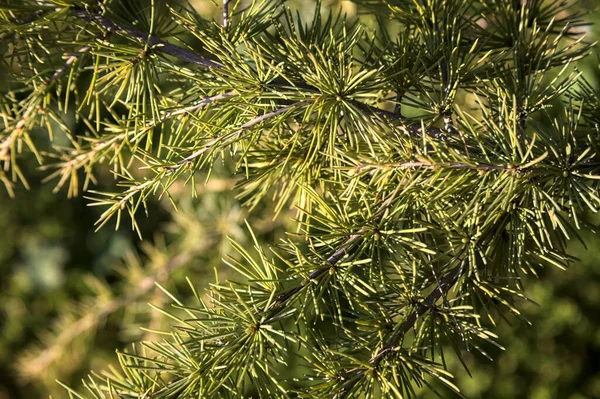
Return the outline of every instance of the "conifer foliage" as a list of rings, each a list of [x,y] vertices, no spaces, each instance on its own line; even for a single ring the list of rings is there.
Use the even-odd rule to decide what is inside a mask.
[[[272,204],[273,217],[288,217],[284,210],[295,209],[296,230],[267,250],[256,240],[254,249],[232,243],[237,252],[223,265],[235,271],[204,290],[199,282],[189,281],[196,303],[185,303],[172,295],[173,306],[158,310],[174,318],[172,328],[155,341],[139,343],[134,351],[118,353],[121,368],[90,377],[79,392],[67,387],[71,398],[401,398],[412,397],[436,379],[459,394],[445,365],[448,355],[461,359],[466,351],[482,352],[501,341],[491,330],[499,317],[521,317],[519,307],[528,300],[520,279],[544,266],[568,267],[566,244],[581,229],[589,229],[581,215],[600,207],[597,110],[600,106],[599,94],[579,74],[573,65],[592,51],[583,34],[585,22],[568,0],[367,0],[358,2],[359,17],[348,18],[341,12],[323,13],[318,3],[311,18],[303,17],[283,1],[223,2],[223,20],[204,20],[189,3],[164,0],[3,0],[0,4],[1,58],[8,75],[0,93],[0,179],[9,192],[27,181],[19,164],[34,155],[60,195],[84,195],[104,210],[97,225],[135,223],[150,197],[168,195],[173,183],[185,181],[194,195],[197,176],[222,163],[232,164],[240,177],[236,190],[250,211],[262,203]],[[109,165],[119,183],[113,193],[93,191],[100,165]]]

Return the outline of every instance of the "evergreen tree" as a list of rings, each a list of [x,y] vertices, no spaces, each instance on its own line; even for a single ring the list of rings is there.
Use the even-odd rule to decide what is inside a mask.
[[[295,209],[294,226],[286,238],[265,248],[247,222],[253,248],[232,241],[236,253],[224,261],[234,272],[219,274],[206,291],[197,288],[201,282],[189,281],[195,304],[186,303],[170,293],[174,305],[156,309],[174,319],[172,328],[118,356],[122,368],[89,378],[80,392],[67,388],[73,398],[238,398],[242,397],[409,398],[436,379],[458,393],[446,368],[446,357],[476,350],[486,356],[488,345],[501,346],[491,329],[499,317],[522,317],[519,308],[528,298],[520,279],[547,265],[566,269],[571,260],[565,249],[568,239],[578,237],[578,229],[592,229],[581,216],[600,207],[598,143],[599,95],[572,65],[592,51],[583,34],[584,20],[568,0],[402,0],[357,2],[364,14],[350,20],[340,11],[322,15],[320,3],[307,21],[282,1],[224,2],[222,22],[206,21],[188,3],[156,0],[5,0],[0,4],[2,57],[7,76],[1,92],[0,177],[9,193],[27,181],[19,164],[33,155],[57,187],[71,197],[84,191],[93,205],[105,209],[96,226],[127,219],[138,230],[137,219],[152,196],[169,196],[176,182],[186,182],[190,196],[201,190],[195,179],[225,164],[239,177],[235,190],[250,212],[269,203],[273,218],[290,217],[284,210]],[[119,183],[115,192],[94,192],[99,167],[109,164]],[[195,254],[185,253],[163,267],[163,276]]]

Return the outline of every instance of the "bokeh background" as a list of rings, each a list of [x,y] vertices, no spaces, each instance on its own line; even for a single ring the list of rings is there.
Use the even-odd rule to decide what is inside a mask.
[[[147,304],[162,306],[169,298],[151,282],[155,281],[182,299],[192,296],[186,278],[199,290],[214,279],[214,270],[224,267],[221,260],[231,252],[227,235],[244,244],[251,238],[244,226],[244,218],[254,228],[261,243],[275,243],[293,223],[285,214],[275,221],[269,203],[249,214],[235,197],[233,173],[224,165],[216,170],[208,184],[200,187],[198,198],[192,198],[188,187],[176,186],[172,193],[178,205],[176,212],[169,202],[156,199],[150,205],[149,216],[139,218],[142,240],[125,225],[115,232],[111,225],[95,232],[94,224],[102,210],[88,207],[86,198],[67,199],[65,193],[53,194],[51,184],[41,184],[44,175],[33,160],[22,160],[32,189],[18,189],[14,200],[0,189],[0,366],[0,399],[63,398],[68,395],[55,379],[74,386],[92,369],[101,371],[116,360],[115,349],[123,350],[134,341],[154,337],[152,330],[168,329],[169,321]],[[525,281],[531,298],[540,305],[524,304],[524,314],[531,322],[531,326],[514,321],[502,322],[495,331],[506,351],[491,350],[494,361],[466,354],[471,376],[458,364],[449,363],[457,384],[468,399],[587,399],[600,398],[600,235],[590,234],[582,235],[583,242],[571,242],[570,253],[577,259],[569,270],[544,269],[538,278]],[[600,14],[596,0],[578,1],[576,7],[589,11],[588,41],[600,38]],[[594,54],[577,65],[590,82],[597,86],[600,81],[599,56]],[[220,20],[220,9],[211,0],[194,0],[193,5],[206,17]],[[356,15],[357,5],[346,1],[323,1],[323,10],[343,8],[349,15]],[[109,171],[98,170],[100,189],[110,190],[114,183]],[[314,2],[297,0],[287,3],[309,15],[314,11]],[[600,225],[600,217],[589,215],[590,224]],[[424,390],[420,394],[423,399],[435,398],[431,392]],[[440,387],[442,397],[457,397]]]

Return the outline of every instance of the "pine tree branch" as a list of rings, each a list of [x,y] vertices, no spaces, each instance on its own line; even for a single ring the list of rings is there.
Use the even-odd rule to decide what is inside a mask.
[[[85,166],[91,162],[104,151],[121,142],[127,139],[136,141],[153,128],[179,115],[192,112],[202,108],[214,102],[237,96],[236,90],[227,92],[208,97],[186,107],[165,112],[161,117],[148,122],[141,130],[133,129],[116,135],[111,137],[107,140],[100,142],[96,141],[92,148],[87,152],[78,154],[56,165],[44,166],[40,170],[45,170],[51,167],[56,167],[60,169],[48,176],[45,180],[50,180],[58,175],[62,176],[56,186],[55,191],[58,191],[70,177],[73,172]],[[78,195],[76,186],[70,192],[70,196]]]
[[[38,10],[34,12],[21,18],[9,18],[9,20],[18,26],[21,25],[25,25],[34,22],[42,17],[48,10]],[[16,30],[11,32],[5,32],[2,37],[0,35],[0,40],[13,40],[16,35]]]
[[[301,284],[288,290],[277,297],[276,301],[271,304],[269,310],[273,312],[277,311],[287,302],[291,299],[307,285],[309,281],[317,279],[324,274],[329,271],[331,267],[336,265],[347,254],[349,249],[361,241],[363,240],[364,234],[372,230],[362,229],[350,236],[343,245],[338,248],[333,254],[326,259],[328,265],[314,270],[308,274],[308,278],[302,281]],[[375,224],[379,223],[393,200],[399,191],[400,187],[399,185],[383,203],[374,217],[370,222]]]
[[[445,57],[440,61],[440,66],[442,78],[443,91],[443,95],[448,99],[451,89],[450,84],[449,69],[449,65]],[[448,134],[453,134],[457,133],[452,123],[452,110],[451,105],[445,104],[445,109],[442,114],[444,126],[444,131]],[[444,103],[446,102],[444,99]]]
[[[307,285],[306,281],[313,279],[317,279],[333,266],[343,259],[351,247],[360,242],[364,234],[370,230],[362,229],[357,233],[351,235],[345,243],[341,246],[331,255],[327,259],[329,266],[317,269],[309,273],[309,279],[304,280],[301,285],[293,288],[278,296],[277,298],[265,312],[262,317],[256,317],[257,320],[267,320],[277,314],[286,303],[298,292]],[[401,188],[402,187],[398,185],[380,207],[372,222],[377,223],[384,216],[385,212],[392,202]],[[146,398],[152,398],[160,395],[170,389],[169,384],[152,393],[146,393]],[[172,385],[176,385],[175,381]]]
[[[491,171],[498,171],[514,173],[520,173],[524,170],[511,165],[499,165],[475,163],[455,162],[444,162],[412,161],[405,162],[394,164],[362,164],[355,167],[355,171],[359,172],[363,170],[374,169],[381,169],[385,170],[396,169],[423,168],[462,169],[466,169],[482,171],[486,172]]]
[[[71,7],[71,14],[76,17],[88,21],[94,21],[108,32],[120,33],[126,36],[135,38],[142,42],[146,42],[156,50],[179,59],[182,61],[198,65],[209,68],[222,69],[223,65],[215,61],[206,58],[189,49],[173,44],[153,35],[149,35],[134,28],[121,23],[118,23],[99,12],[93,13],[81,8],[75,7]],[[396,112],[384,110],[358,101],[352,101],[364,112],[394,121],[402,121],[405,119]],[[423,133],[423,129],[428,135],[445,141],[446,137],[441,129],[430,127],[423,128],[419,123],[404,126],[409,133],[419,135]],[[37,18],[43,16],[45,12],[40,11],[32,14],[24,19],[25,21],[32,22]],[[317,89],[303,82],[296,82],[295,86],[305,89],[318,91]],[[288,86],[289,82],[281,79],[277,79],[271,83],[277,86]],[[229,16],[227,11],[227,19],[225,17],[228,6],[228,1],[224,1],[224,24],[226,19],[229,25]]]
[[[394,111],[395,116],[400,119],[403,119],[402,110],[402,103],[401,105],[402,99],[403,97],[401,93],[397,93],[396,98],[396,102],[395,106]]]
[[[227,92],[204,98],[196,103],[186,107],[172,111],[166,112],[161,119],[156,122],[150,122],[148,127],[152,127],[158,124],[162,123],[168,119],[181,114],[192,112],[205,106],[213,102],[218,101],[232,97],[236,96],[238,94],[236,90]]]
[[[445,276],[435,288],[423,301],[419,303],[415,311],[405,318],[403,322],[398,326],[393,334],[385,343],[382,349],[375,357],[370,360],[370,364],[376,367],[380,364],[386,354],[392,351],[398,344],[402,338],[415,324],[418,318],[434,308],[436,302],[452,288],[458,280],[465,265],[461,261],[450,273]]]
[[[24,25],[29,23],[34,22],[42,17],[47,11],[48,10],[36,10],[36,11],[32,13],[21,18],[11,19],[15,24],[20,25]]]
[[[63,66],[58,69],[53,75],[45,84],[49,86],[54,82],[60,78],[74,63],[80,56],[90,51],[92,46],[86,45],[79,49],[78,52],[67,57],[65,62]]]
[[[11,133],[0,142],[0,162],[4,162],[4,171],[8,171],[10,167],[11,163],[11,151],[14,146],[17,139],[21,133],[24,129],[28,119],[30,115],[34,110],[33,104],[24,111],[21,117],[17,122],[14,128]]]
[[[209,60],[190,50],[170,43],[160,38],[137,30],[131,27],[116,22],[98,12],[92,13],[80,8],[72,7],[71,14],[76,17],[85,20],[95,22],[108,32],[115,33],[119,33],[137,39],[142,42],[148,42],[149,45],[163,53],[174,57],[186,62],[209,68],[222,68],[222,65],[214,61]]]
[[[211,60],[206,59],[193,51],[168,42],[155,36],[151,36],[126,25],[117,23],[99,13],[92,14],[83,9],[73,8],[71,13],[77,17],[86,20],[91,20],[95,21],[105,29],[110,32],[116,32],[124,34],[142,41],[149,40],[149,44],[157,50],[186,62],[199,65],[210,68],[222,69],[223,65]],[[388,111],[359,102],[353,102],[364,111],[382,117],[392,120],[403,120],[395,112]],[[443,134],[441,130],[436,128],[425,128],[426,133],[437,138],[442,138]],[[423,130],[419,124],[414,124],[406,127],[411,134],[420,134]],[[309,85],[304,82],[298,82],[296,86],[311,90],[317,90]],[[280,86],[288,85],[289,83],[283,80],[274,80],[274,84]],[[228,7],[227,1],[224,4],[224,20],[230,21],[227,11],[227,19],[225,19],[226,11]]]
[[[449,291],[458,281],[465,265],[462,262],[448,273],[427,297],[417,305],[416,309],[405,318],[402,323],[397,326],[394,332],[388,339],[383,346],[369,362],[374,371],[388,354],[393,353],[404,336],[415,324],[419,318],[435,308],[435,303],[442,297],[446,295]],[[346,399],[360,379],[369,369],[363,368],[352,370],[345,378],[348,382],[343,386],[342,391],[334,396],[334,399]]]
[[[272,303],[270,309],[276,311],[277,311],[287,302],[305,287],[306,287],[311,280],[315,280],[327,272],[331,267],[336,265],[346,254],[350,248],[362,240],[363,234],[367,232],[366,230],[360,230],[359,232],[350,236],[348,240],[329,257],[327,259],[328,266],[319,268],[314,270],[309,273],[307,279],[303,280],[301,284],[294,287],[281,294],[277,297],[276,301]]]
[[[301,101],[277,109],[271,112],[262,115],[251,120],[243,125],[237,130],[228,134],[213,139],[203,145],[201,149],[197,150],[189,156],[179,161],[175,165],[164,167],[168,170],[174,170],[183,165],[192,162],[218,144],[222,142],[226,142],[239,138],[246,130],[255,126],[269,119],[284,113],[292,109],[300,107],[309,104],[309,101]]]

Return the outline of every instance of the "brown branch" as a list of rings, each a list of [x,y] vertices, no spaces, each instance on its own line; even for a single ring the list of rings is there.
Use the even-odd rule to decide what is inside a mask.
[[[392,335],[385,343],[382,349],[370,360],[370,364],[375,368],[381,362],[386,354],[394,350],[403,336],[411,329],[419,318],[426,313],[434,308],[436,302],[452,288],[458,280],[463,269],[463,264],[462,262],[442,279],[438,286],[421,302],[418,304],[416,309],[410,314],[404,320],[396,329]]]
[[[21,18],[13,19],[11,20],[18,25],[24,25],[35,21],[42,17],[48,10],[36,10],[36,11],[32,13]]]
[[[59,68],[45,84],[49,86],[54,82],[60,78],[74,63],[81,55],[86,53],[91,50],[91,46],[87,45],[78,50],[78,52],[67,57],[65,62],[62,67]]]
[[[436,168],[445,169],[467,169],[487,172],[492,171],[500,171],[514,173],[519,173],[524,170],[512,165],[500,165],[475,163],[455,162],[444,162],[442,161],[438,163],[426,161],[408,161],[394,164],[365,164],[357,165],[354,169],[358,172],[370,169],[382,169],[386,170],[395,169],[424,168],[432,169]]]
[[[329,271],[331,267],[336,265],[347,254],[349,249],[362,240],[364,236],[370,230],[362,229],[356,233],[351,235],[342,246],[338,248],[335,252],[326,259],[328,265],[314,270],[308,274],[308,278],[302,281],[301,284],[294,287],[286,291],[278,296],[275,302],[272,303],[269,309],[270,312],[276,312],[288,301],[294,297],[296,293],[300,292],[303,288],[307,286],[309,281],[317,279],[324,274]],[[374,218],[370,222],[375,224],[379,223],[393,200],[399,191],[400,186],[398,186],[380,207]]]
[[[74,171],[84,167],[95,159],[99,154],[126,139],[136,141],[154,127],[174,117],[185,113],[189,113],[202,108],[216,101],[223,100],[235,96],[237,92],[231,91],[204,98],[193,104],[180,109],[173,110],[165,112],[162,116],[154,120],[148,122],[141,130],[133,129],[111,137],[104,141],[95,141],[89,151],[75,155],[73,154],[67,155],[65,161],[54,165],[40,167],[41,170],[45,170],[51,167],[60,169],[47,176],[44,181],[60,176],[59,180],[54,191],[59,191],[72,175]],[[75,196],[78,194],[76,186],[69,189],[69,196]]]
[[[71,14],[76,17],[87,21],[91,21],[96,23],[108,32],[113,32],[121,34],[127,37],[132,37],[142,42],[147,42],[155,50],[174,57],[189,63],[215,69],[222,69],[223,65],[215,61],[206,58],[189,49],[174,44],[155,36],[142,32],[124,24],[116,22],[98,12],[92,13],[82,8],[72,7]],[[444,141],[447,137],[441,129],[430,127],[424,127],[419,123],[404,124],[404,128],[411,134],[420,135],[424,132],[428,135]],[[356,101],[352,102],[364,111],[364,112],[394,121],[404,121],[401,115],[394,112],[389,111]],[[224,26],[227,30],[229,23],[228,0],[224,1]],[[317,89],[303,82],[295,82],[294,86],[304,89],[318,92]],[[291,84],[283,79],[277,79],[271,83],[280,86],[287,86]],[[35,16],[40,17],[43,13],[33,13],[27,20],[31,22],[35,20]]]
[[[147,41],[149,45],[163,53],[177,58],[183,61],[209,68],[222,68],[222,65],[214,61],[209,60],[190,50],[170,43],[162,39],[137,30],[131,27],[116,22],[104,16],[100,13],[91,13],[83,9],[74,7],[70,10],[72,15],[81,19],[95,22],[108,32],[120,34],[137,39],[143,42]]]
[[[195,52],[191,50],[175,45],[155,36],[150,36],[131,27],[116,22],[104,16],[99,13],[91,14],[87,11],[82,9],[73,8],[71,13],[75,16],[89,21],[94,21],[108,31],[120,33],[129,37],[133,37],[141,41],[146,41],[157,50],[186,62],[210,68],[222,69],[223,65],[214,61],[206,59]],[[360,102],[353,102],[365,112],[381,117],[392,120],[403,120],[400,116],[393,112],[388,111]],[[429,135],[441,139],[445,139],[445,135],[441,129],[428,127],[424,129],[419,123],[404,126],[408,132],[412,134],[422,134],[423,130]],[[224,1],[224,26],[226,30],[229,24],[228,1]],[[319,90],[303,82],[300,82],[295,85],[308,90]],[[282,80],[276,80],[272,83],[281,86],[289,85],[289,82]]]
[[[276,301],[272,303],[269,309],[272,311],[277,310],[292,298],[305,287],[306,287],[311,280],[315,280],[327,272],[331,267],[335,265],[346,255],[348,250],[362,239],[363,235],[366,231],[361,229],[359,232],[352,235],[348,238],[348,240],[329,257],[327,259],[328,266],[319,268],[312,271],[308,274],[308,278],[302,281],[302,283],[286,291],[278,296]]]
[[[21,18],[9,18],[9,20],[17,25],[24,25],[29,23],[34,22],[42,17],[48,10],[38,10],[34,12]],[[18,31],[14,30],[9,32],[4,32],[2,36],[0,36],[0,40],[11,40],[15,38]]]
[[[218,94],[210,97],[206,97],[192,105],[183,108],[172,111],[167,112],[155,123],[151,126],[161,123],[167,119],[182,114],[191,112],[196,110],[202,108],[210,103],[221,100],[229,98],[237,95],[237,91],[230,91],[224,93]]]
[[[375,370],[388,354],[393,353],[404,336],[415,324],[419,318],[435,308],[435,303],[442,297],[446,295],[459,279],[463,270],[464,265],[462,262],[449,272],[427,297],[417,305],[416,309],[407,316],[396,328],[394,332],[388,339],[380,350],[370,359],[369,363],[372,367]],[[346,377],[346,384],[339,393],[334,396],[334,399],[346,399],[354,387],[358,382],[363,374],[368,370],[364,368],[352,370]]]
[[[209,150],[218,143],[234,140],[240,137],[246,130],[259,124],[269,119],[284,113],[294,108],[303,106],[310,103],[307,101],[301,101],[277,109],[271,112],[262,115],[247,122],[237,130],[228,134],[213,139],[187,157],[179,161],[174,165],[165,167],[168,170],[174,170],[183,165],[192,162]]]

